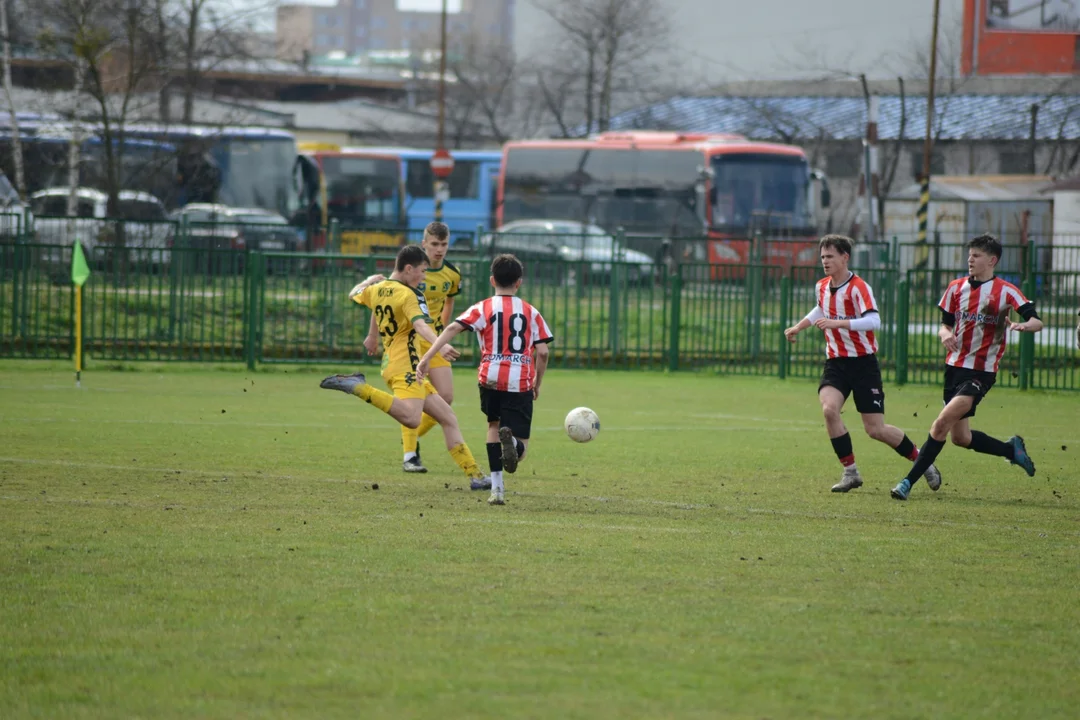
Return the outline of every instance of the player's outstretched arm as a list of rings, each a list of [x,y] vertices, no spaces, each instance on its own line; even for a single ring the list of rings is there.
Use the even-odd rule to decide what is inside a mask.
[[[550,356],[550,350],[549,343],[542,343],[534,346],[534,359],[536,371],[536,376],[533,393],[534,399],[538,399],[540,391],[541,383],[547,368]]]
[[[451,360],[455,359],[461,354],[449,344],[458,334],[464,330],[464,326],[456,322],[450,323],[437,338],[431,328],[421,318],[413,322],[414,329],[426,340],[432,345],[419,362],[416,370],[418,378],[422,380],[427,373],[431,360],[437,352],[442,352],[444,358]],[[423,324],[423,331],[419,326]]]
[[[942,324],[939,329],[938,335],[943,345],[948,352],[956,352],[958,345],[953,328],[947,325]]]
[[[785,336],[788,341],[794,343],[798,334],[812,325],[818,320],[825,317],[819,305],[815,305],[812,311],[805,316],[800,322],[784,331]]]
[[[349,297],[351,298],[363,292],[363,290],[372,285],[385,280],[385,276],[380,274],[376,274],[371,276],[370,276],[360,283],[355,286],[349,293]]]
[[[1009,329],[1021,332],[1028,332],[1035,333],[1040,331],[1045,327],[1041,319],[1037,317],[1033,317],[1021,323],[1010,322]],[[1078,326],[1078,330],[1080,330],[1080,326]]]
[[[380,346],[378,324],[374,313],[372,313],[369,328],[369,334],[364,338],[363,344],[368,354],[373,356],[378,354]]]

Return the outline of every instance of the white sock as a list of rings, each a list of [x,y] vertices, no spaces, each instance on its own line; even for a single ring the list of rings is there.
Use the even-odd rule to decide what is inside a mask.
[[[416,452],[405,452],[404,455],[404,462],[407,462],[419,456]]]
[[[492,490],[502,492],[504,491],[503,478],[503,471],[493,471],[491,474]]]

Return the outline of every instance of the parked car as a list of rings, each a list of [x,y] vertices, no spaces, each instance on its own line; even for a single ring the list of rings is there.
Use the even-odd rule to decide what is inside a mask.
[[[217,204],[192,203],[172,213],[172,220],[185,223],[181,231],[188,246],[195,250],[233,251],[294,252],[303,250],[304,240],[295,227],[291,226],[284,217],[273,211],[257,208],[239,208]],[[194,256],[196,269],[211,268],[218,272],[242,272],[245,266],[243,257],[238,253],[198,253]],[[271,272],[287,272],[293,264],[298,267],[302,264],[279,258],[271,258],[267,269]]]
[[[31,195],[31,209],[35,217],[34,226],[37,242],[67,246],[76,240],[80,241],[86,251],[100,262],[109,263],[113,257],[108,251],[121,245],[125,248],[126,260],[159,266],[168,265],[173,237],[173,226],[168,220],[165,208],[161,201],[151,194],[139,191],[123,190],[118,195],[118,211],[116,217],[107,217],[108,194],[89,188],[76,188],[76,212],[74,217],[66,216],[70,188],[62,187],[43,190]],[[60,253],[54,251],[46,256],[51,260],[59,260]]]
[[[25,229],[23,224],[31,219],[27,217],[27,209],[20,199],[17,192],[4,173],[0,170],[0,240],[9,242],[18,238],[20,231]]]
[[[651,281],[654,273],[654,261],[647,254],[627,248],[599,226],[572,221],[556,220],[519,220],[502,226],[494,232],[481,236],[480,245],[482,252],[493,255],[503,252],[513,253],[525,262],[532,260],[552,261],[561,259],[573,269],[584,263],[588,263],[588,276],[593,280],[605,281],[610,279],[614,263],[627,264],[627,281],[633,284]]]
[[[257,208],[239,208],[215,204],[192,203],[170,214],[175,221],[187,220],[187,232],[193,247],[204,249],[245,249],[269,252],[294,251],[301,249],[302,241],[295,228],[289,225],[285,218],[276,212]]]

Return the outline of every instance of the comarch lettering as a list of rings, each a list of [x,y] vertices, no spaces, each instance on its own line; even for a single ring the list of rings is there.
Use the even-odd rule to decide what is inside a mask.
[[[998,324],[998,317],[995,315],[968,312],[964,311],[959,311],[955,314],[958,321],[962,320],[968,322],[988,324]]]

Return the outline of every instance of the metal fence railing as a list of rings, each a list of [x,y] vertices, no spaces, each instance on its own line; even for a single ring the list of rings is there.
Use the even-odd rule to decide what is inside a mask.
[[[369,273],[392,271],[393,255],[348,255],[189,246],[181,241],[168,248],[97,245],[86,250],[92,274],[83,291],[84,351],[89,358],[114,361],[141,360],[266,363],[373,362],[361,346],[368,327],[367,311],[346,300],[347,290]],[[544,313],[556,336],[553,366],[569,368],[652,368],[776,376],[815,377],[825,354],[820,336],[806,332],[794,346],[784,340],[782,331],[812,309],[819,267],[778,263],[761,246],[747,263],[572,260],[533,257],[526,261],[526,281],[521,294]],[[886,243],[855,253],[855,268],[873,287],[884,324],[878,334],[879,356],[886,379],[902,383],[939,383],[944,355],[936,336],[940,315],[936,305],[947,282],[963,274],[963,266],[904,269],[895,260],[902,246]],[[0,242],[0,357],[67,358],[74,352],[74,303],[70,280],[71,245],[24,242]],[[1030,262],[1017,282],[1036,303],[1047,327],[1042,333],[1011,338],[998,380],[1002,386],[1080,390],[1080,357],[1075,346],[1076,311],[1080,306],[1080,270],[1040,270]],[[464,276],[458,311],[488,295],[489,255],[469,252],[450,255]],[[465,364],[478,361],[470,337],[457,340]]]

